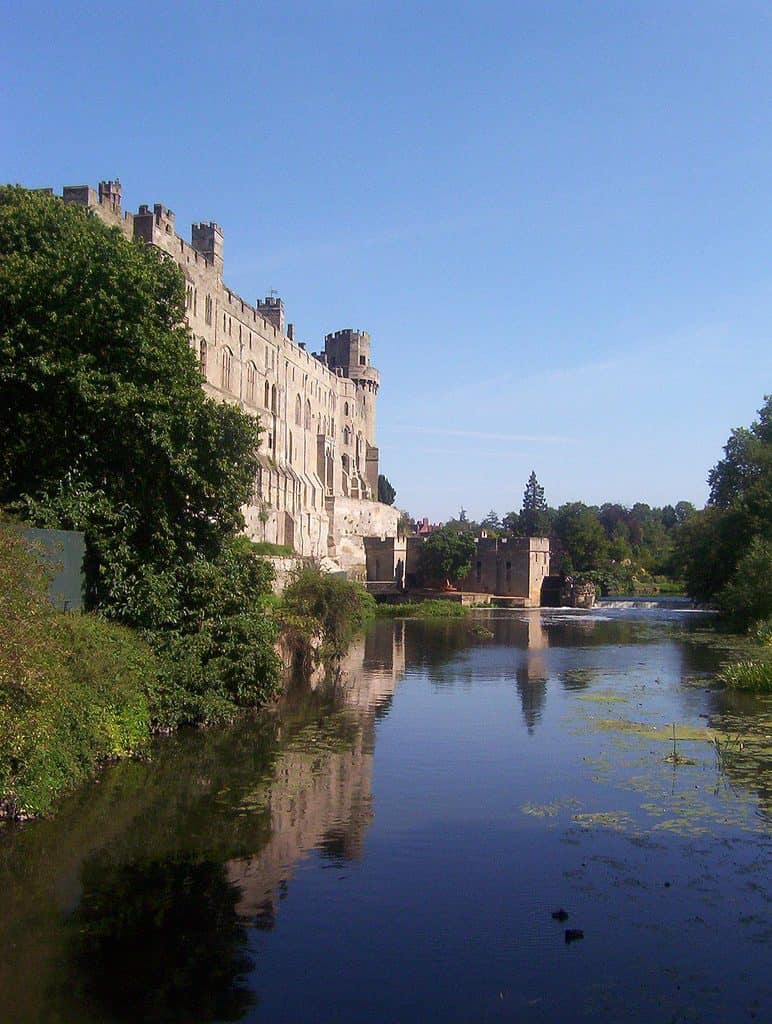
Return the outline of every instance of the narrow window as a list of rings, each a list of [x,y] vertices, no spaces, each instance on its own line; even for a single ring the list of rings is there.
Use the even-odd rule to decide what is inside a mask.
[[[232,354],[228,348],[224,348],[222,355],[222,362],[221,385],[224,390],[230,390],[231,378]]]
[[[199,369],[202,377],[206,379],[207,363],[207,344],[204,338],[200,339],[199,354]]]

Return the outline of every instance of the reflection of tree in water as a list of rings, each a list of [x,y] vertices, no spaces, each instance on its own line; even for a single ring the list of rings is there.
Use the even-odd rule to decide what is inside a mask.
[[[90,1016],[82,1010],[89,1006],[95,1019],[106,1021],[182,1022],[237,1021],[254,1001],[243,979],[253,965],[245,953],[247,930],[236,909],[240,889],[227,879],[224,864],[186,859],[115,864],[110,858],[97,856],[84,863],[81,874],[83,890],[79,905],[72,917],[74,978],[72,995],[83,1019]]]
[[[454,620],[448,621],[430,621],[411,620],[405,623],[405,660],[412,670],[424,669],[433,683],[455,681],[457,673],[453,672],[449,675],[445,670],[446,666],[455,659],[459,653],[470,648],[472,637],[468,630],[464,628],[464,624]]]
[[[394,630],[393,655],[389,658],[388,634],[366,650],[376,667],[363,670],[364,640],[353,652],[346,671],[332,685],[293,687],[276,707],[264,715],[243,718],[228,728],[178,734],[157,745],[152,761],[124,762],[65,803],[56,818],[19,833],[17,842],[0,846],[0,885],[5,907],[0,919],[0,1018],[16,1021],[171,1022],[239,1019],[249,1004],[246,983],[245,929],[271,930],[297,860],[315,847],[334,861],[357,857],[372,816],[371,772],[376,716],[386,714],[405,661],[400,633]]]
[[[543,628],[548,631],[550,647],[567,648],[576,648],[654,642],[661,642],[662,634],[643,621],[619,618],[613,619],[602,619],[588,615],[564,613],[548,613],[543,620]]]

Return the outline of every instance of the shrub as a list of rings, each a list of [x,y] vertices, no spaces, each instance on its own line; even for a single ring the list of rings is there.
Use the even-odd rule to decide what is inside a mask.
[[[761,692],[772,692],[772,662],[750,661],[743,661],[727,665],[719,672],[719,678],[732,688],[737,689]]]
[[[741,557],[731,578],[718,594],[717,602],[722,612],[736,625],[742,628],[747,628],[754,622],[772,617],[772,542],[757,536],[752,539],[746,553]]]
[[[158,676],[158,662],[148,647],[132,631],[90,615],[66,615],[55,612],[47,601],[45,571],[17,531],[7,526],[0,528],[0,584],[4,589],[4,605],[0,623],[0,810],[12,816],[26,816],[47,811],[57,796],[92,774],[102,762],[137,751],[149,736],[150,715],[147,690]]]
[[[290,557],[294,555],[294,551],[292,547],[288,545],[277,544],[265,541],[251,543],[255,554],[266,556],[273,556]]]
[[[310,644],[315,633],[322,642],[316,657],[322,661],[342,657],[351,638],[375,613],[375,601],[360,584],[322,572],[314,566],[302,566],[293,573],[284,592],[279,620],[287,634],[299,641],[305,640]]]
[[[754,623],[750,630],[750,634],[753,640],[763,646],[772,646],[772,616]]]

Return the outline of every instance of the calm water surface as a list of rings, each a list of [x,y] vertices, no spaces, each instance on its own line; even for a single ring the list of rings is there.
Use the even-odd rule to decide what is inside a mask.
[[[725,694],[712,680],[716,655],[689,638],[698,617],[686,612],[625,609],[583,613],[480,613],[465,623],[380,622],[352,649],[336,687],[292,692],[277,712],[239,726],[160,741],[147,762],[118,765],[64,804],[56,818],[0,834],[0,1020],[12,1022],[404,1022],[552,1021],[711,1022],[772,1021],[772,700]],[[566,929],[582,930],[583,937],[567,943]],[[494,637],[477,636],[474,625],[486,626]],[[672,761],[674,723],[679,764]]]

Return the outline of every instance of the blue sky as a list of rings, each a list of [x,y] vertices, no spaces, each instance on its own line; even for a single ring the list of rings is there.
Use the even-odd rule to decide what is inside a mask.
[[[325,332],[346,326],[369,329],[382,378],[378,428],[382,468],[398,491],[397,503],[418,517],[449,518],[463,505],[473,517],[519,508],[527,475],[535,469],[549,501],[705,502],[706,476],[733,426],[750,423],[772,385],[772,6],[767,2],[628,2],[388,3],[384,2],[49,4],[3,0],[4,59],[0,72],[0,162],[3,180],[55,187],[121,177],[127,209],[158,201],[173,208],[184,236],[193,220],[216,219],[225,229],[225,280],[251,301],[276,288],[299,335],[316,351]]]

